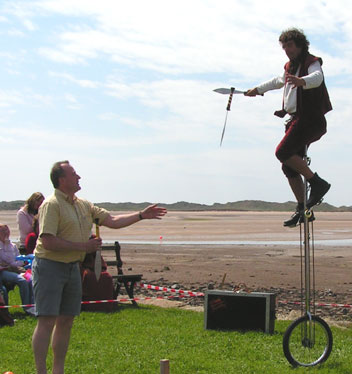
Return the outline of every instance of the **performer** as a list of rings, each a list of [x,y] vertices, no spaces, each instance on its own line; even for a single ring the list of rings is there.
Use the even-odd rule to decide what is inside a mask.
[[[307,209],[319,203],[330,188],[330,184],[311,170],[303,159],[305,147],[318,140],[326,133],[326,123],[325,114],[332,109],[328,93],[325,84],[322,69],[322,59],[309,53],[309,42],[302,30],[294,28],[283,31],[278,39],[289,60],[285,65],[283,74],[247,91],[245,96],[253,96],[284,87],[282,109],[273,113],[282,118],[288,113],[289,117],[285,123],[285,135],[277,147],[276,156],[282,164],[282,169],[297,200],[296,210],[289,220],[284,222],[284,226],[294,227],[304,220],[304,184],[302,179],[304,175],[310,186],[310,193],[307,202]],[[313,214],[309,220],[314,220]]]
[[[35,251],[35,257],[32,268],[33,274],[33,286],[38,322],[33,334],[32,341],[34,356],[38,374],[47,374],[46,359],[50,342],[53,350],[53,367],[52,372],[56,374],[63,374],[65,359],[69,343],[71,330],[75,315],[79,315],[81,308],[82,291],[79,261],[83,260],[86,254],[101,250],[101,238],[90,238],[93,223],[97,218],[100,225],[115,229],[129,226],[138,222],[143,219],[160,219],[167,213],[166,209],[155,205],[149,206],[139,212],[120,215],[112,215],[107,211],[94,205],[86,200],[78,198],[76,194],[81,188],[79,184],[80,177],[68,161],[61,161],[54,164],[50,176],[55,189],[54,194],[44,201],[39,210],[39,225],[40,231]]]

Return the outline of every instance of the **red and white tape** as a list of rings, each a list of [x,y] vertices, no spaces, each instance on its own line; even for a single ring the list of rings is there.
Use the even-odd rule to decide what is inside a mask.
[[[159,291],[175,293],[179,294],[181,297],[181,295],[185,295],[193,297],[204,297],[204,293],[200,292],[187,291],[185,290],[172,288],[156,286],[153,285],[140,283],[139,286],[142,288]]]
[[[172,293],[177,295],[149,297],[122,298],[118,299],[106,300],[84,301],[80,302],[83,304],[92,304],[126,302],[138,301],[156,299],[171,299],[175,298],[196,297],[204,297],[204,293],[166,287],[152,285],[148,284],[141,283],[137,284],[142,288],[152,290]],[[352,304],[324,303],[319,302],[312,304],[318,307],[345,308],[352,308]],[[29,304],[25,305],[12,305],[0,306],[0,309],[9,308],[18,308],[33,307],[35,304]],[[299,301],[283,301],[279,300],[278,303],[281,304],[289,304],[300,305],[303,303]]]
[[[183,298],[192,297],[189,295],[168,295],[170,296],[165,296],[145,297],[125,298],[106,300],[98,300],[86,301],[82,301],[81,304],[91,304],[112,303],[116,303],[120,302],[120,303],[133,301],[138,302],[144,300],[160,299],[161,300],[166,299]],[[34,304],[26,304],[24,305],[10,305],[0,306],[0,309],[13,308],[24,308],[33,307],[36,305]]]
[[[118,299],[106,300],[82,301],[81,304],[97,304],[106,303],[129,302],[133,301],[138,302],[144,300],[161,299],[159,300],[166,299],[183,298],[190,297],[194,297],[191,292],[188,294],[184,294],[164,296],[148,297],[123,298]],[[325,303],[315,303],[314,305],[318,307],[346,308],[352,308],[351,304],[326,303]],[[12,305],[0,306],[0,309],[13,308],[19,308],[34,307],[36,304],[28,304],[24,305]],[[303,302],[295,301],[278,301],[279,304],[288,304],[301,305]]]
[[[311,304],[314,305],[318,307],[330,307],[347,308],[352,308],[352,305],[348,304],[329,303],[325,303],[317,302]],[[291,304],[298,305],[302,305],[303,303],[299,301],[278,301],[278,303],[285,304]]]

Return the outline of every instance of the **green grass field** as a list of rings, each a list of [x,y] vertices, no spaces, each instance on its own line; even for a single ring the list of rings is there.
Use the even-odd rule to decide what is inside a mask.
[[[66,365],[66,374],[81,373],[89,374],[98,373],[122,373],[155,374],[160,372],[160,359],[170,359],[170,374],[224,374],[237,373],[266,374],[301,373],[306,372],[344,374],[352,373],[352,329],[332,328],[334,339],[333,352],[325,364],[316,367],[292,369],[284,357],[282,349],[282,339],[289,322],[276,320],[274,335],[270,335],[258,332],[231,332],[204,330],[203,313],[146,306],[134,308],[123,304],[117,312],[109,314],[99,313],[83,313],[75,320]],[[36,322],[35,318],[25,316],[19,309],[10,309],[17,320],[14,327],[4,327],[0,329],[1,348],[0,353],[0,373],[11,371],[15,374],[35,374],[35,368],[31,346],[31,338]],[[19,302],[13,292],[10,300],[12,305]],[[51,353],[48,358],[48,366],[51,367],[52,358]]]

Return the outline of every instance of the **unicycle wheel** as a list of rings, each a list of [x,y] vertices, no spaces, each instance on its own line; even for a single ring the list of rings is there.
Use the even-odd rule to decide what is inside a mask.
[[[308,367],[320,364],[327,360],[332,350],[333,340],[331,331],[328,325],[324,320],[317,316],[311,316],[305,315],[292,322],[286,331],[283,338],[283,350],[286,358],[293,367],[302,366]]]

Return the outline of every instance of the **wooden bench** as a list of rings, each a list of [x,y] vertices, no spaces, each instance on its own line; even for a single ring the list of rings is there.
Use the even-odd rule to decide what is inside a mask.
[[[117,240],[114,244],[108,245],[104,244],[102,248],[102,253],[104,258],[104,252],[110,250],[114,250],[116,260],[105,260],[107,266],[116,266],[117,274],[111,274],[115,282],[114,297],[117,298],[120,292],[122,286],[124,286],[127,293],[131,301],[134,306],[138,306],[136,301],[134,299],[134,288],[137,282],[141,281],[143,274],[135,274],[127,275],[123,274],[123,270],[122,267],[123,263],[121,259],[121,249],[120,245]]]

